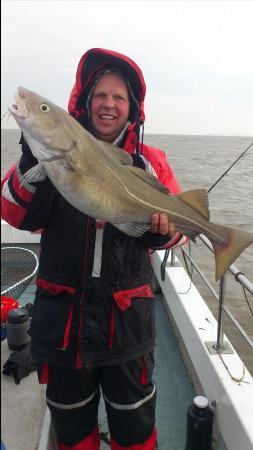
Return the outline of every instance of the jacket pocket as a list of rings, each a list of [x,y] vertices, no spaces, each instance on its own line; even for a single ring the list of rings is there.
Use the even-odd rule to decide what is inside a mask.
[[[75,304],[77,303],[76,298],[63,291],[62,293],[57,292],[58,295],[52,294],[52,292],[47,289],[42,289],[38,284],[37,292],[33,308],[33,313],[31,323],[31,335],[34,342],[38,340],[43,347],[54,348],[64,351],[70,346],[70,339],[72,340],[73,333],[77,334],[74,324],[75,320]]]
[[[109,329],[109,334],[108,347],[111,349],[123,351],[131,348],[137,345],[145,345],[148,341],[154,337],[154,295],[149,283],[135,288],[127,290],[122,290],[114,292],[113,295],[115,302],[112,308],[111,319]]]
[[[73,295],[76,293],[76,289],[70,286],[59,284],[52,282],[46,280],[41,278],[38,278],[36,282],[37,286],[51,293],[52,294],[56,295],[64,293],[69,293],[67,294]]]
[[[128,308],[132,305],[132,300],[135,298],[153,298],[154,296],[153,292],[149,284],[145,284],[145,285],[135,288],[128,290],[124,290],[118,291],[113,293],[113,296],[118,307],[121,311],[123,311]]]

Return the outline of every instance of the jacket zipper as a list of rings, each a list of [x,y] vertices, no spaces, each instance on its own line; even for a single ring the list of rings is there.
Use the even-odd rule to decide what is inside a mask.
[[[87,271],[88,255],[88,243],[89,233],[90,219],[88,216],[87,218],[85,234],[84,255],[83,279],[82,287],[81,299],[82,299],[79,303],[79,323],[78,338],[77,345],[76,362],[75,366],[77,369],[81,369],[83,367],[83,363],[81,358],[80,351],[81,343],[82,331],[84,324],[84,317],[83,319],[84,309],[83,305],[84,299],[84,288],[83,284],[85,283],[85,276]]]

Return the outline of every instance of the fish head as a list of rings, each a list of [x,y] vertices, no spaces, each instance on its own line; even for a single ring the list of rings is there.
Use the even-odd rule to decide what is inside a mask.
[[[76,136],[74,126],[75,120],[64,110],[50,101],[36,93],[22,87],[19,87],[15,96],[16,103],[9,107],[10,112],[19,126],[28,142],[34,155],[39,160],[49,160],[53,158],[58,158],[65,157],[66,152],[72,150],[76,142]]]

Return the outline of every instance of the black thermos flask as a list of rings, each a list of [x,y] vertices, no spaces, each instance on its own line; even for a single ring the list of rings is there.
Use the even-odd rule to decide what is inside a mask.
[[[10,350],[19,350],[23,349],[30,340],[30,336],[28,333],[30,326],[30,322],[29,313],[27,309],[21,307],[21,308],[12,309],[8,312],[6,324],[7,338],[8,346]]]
[[[202,396],[198,396],[194,398],[192,405],[188,408],[187,413],[187,430],[186,443],[185,450],[211,450],[212,440],[213,416],[213,412],[209,405],[208,399]]]

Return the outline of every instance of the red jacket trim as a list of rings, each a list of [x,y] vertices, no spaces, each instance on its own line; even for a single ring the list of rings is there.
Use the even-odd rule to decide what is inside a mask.
[[[26,213],[26,209],[25,209],[19,205],[8,200],[3,196],[2,195],[1,210],[1,218],[7,222],[12,226],[16,228],[19,228],[24,218]]]
[[[77,369],[81,369],[83,368],[83,364],[80,352],[81,342],[81,334],[83,327],[83,306],[81,303],[79,306],[79,326],[78,335],[77,346],[76,361],[75,368]],[[92,447],[91,448],[92,450]]]
[[[2,195],[1,210],[1,216],[3,220],[5,220],[14,227],[19,228],[23,220],[26,213],[26,209],[18,204],[16,203],[14,199],[12,201],[12,196],[7,185],[6,184],[5,189],[9,191],[8,199],[5,195],[3,188],[6,182],[7,184],[9,179],[12,174],[13,176],[13,187],[15,191],[21,200],[29,202],[32,198],[34,194],[21,187],[20,186],[20,182],[16,171],[18,162],[13,166],[12,166],[5,176],[1,181],[1,191]]]
[[[3,186],[6,181],[10,178],[11,174],[15,171],[18,164],[18,162],[16,162],[8,171],[4,177],[1,181],[1,192],[2,190]]]
[[[155,296],[154,295],[151,288],[149,284],[147,284],[133,289],[127,290],[118,291],[113,293],[113,296],[115,300],[117,305],[121,311],[123,311],[131,306],[132,300],[132,299],[136,297],[152,298]]]
[[[128,152],[130,154],[132,154],[136,147],[137,141],[137,136],[135,132],[134,131],[135,123],[128,125],[128,132],[126,140],[124,144],[124,150]]]
[[[96,221],[95,226],[96,229],[103,229],[105,226],[107,222],[103,221]]]
[[[66,349],[68,347],[69,343],[69,339],[70,335],[71,325],[72,321],[73,313],[74,304],[72,302],[72,305],[70,307],[68,318],[64,333],[63,345],[63,349]]]
[[[36,284],[37,282],[37,286],[48,291],[53,294],[59,294],[63,292],[66,292],[73,295],[74,294],[76,293],[76,289],[68,286],[56,284],[57,283],[50,282],[41,278],[38,278]]]

